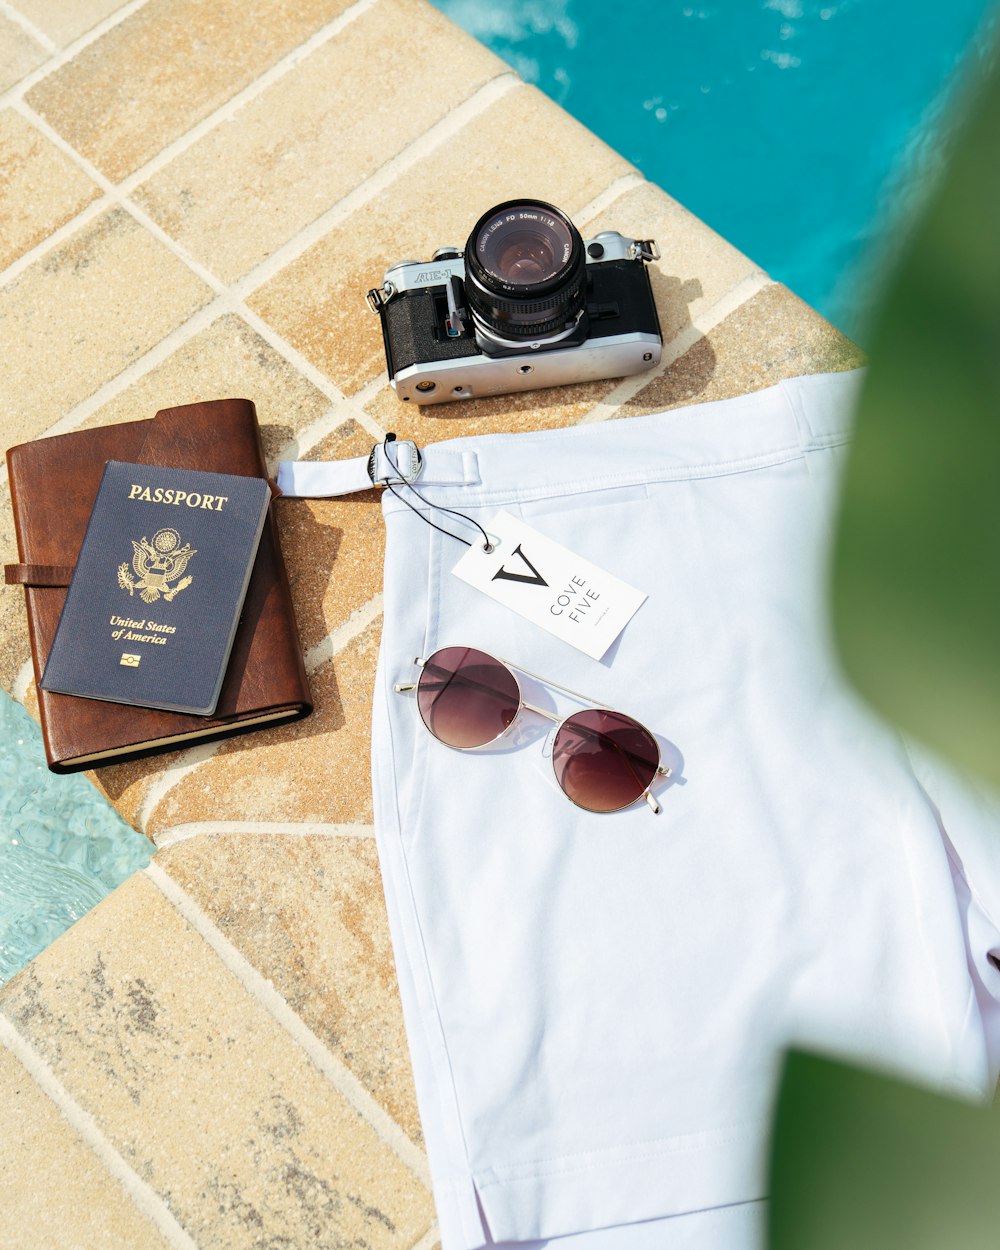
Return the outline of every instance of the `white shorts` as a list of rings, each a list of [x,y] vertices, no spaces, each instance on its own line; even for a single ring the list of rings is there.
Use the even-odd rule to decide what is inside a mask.
[[[372,763],[378,848],[444,1250],[513,1244],[573,1250],[742,1250],[761,1245],[764,1148],[781,1048],[792,1042],[896,1070],[974,1098],[989,1096],[996,1081],[1000,974],[987,956],[1000,949],[1000,842],[994,816],[875,723],[845,686],[832,659],[824,594],[831,507],[856,374],[802,378],[750,396],[644,417],[532,434],[470,438],[429,446],[418,494],[483,524],[501,507],[649,595],[602,662],[590,659],[450,575],[465,546],[434,530],[386,491],[385,621],[375,700]],[[418,675],[413,660],[447,644],[476,646],[633,716],[659,735],[674,776],[657,789],[661,816],[642,803],[612,815],[590,814],[570,804],[551,776],[549,723],[523,712],[525,729],[495,749],[459,753],[434,740],[420,722],[413,694],[393,691]],[[559,692],[538,683],[531,693],[562,712],[573,708]],[[458,519],[425,509],[424,516],[471,539],[476,533]],[[436,474],[435,457],[462,470]]]

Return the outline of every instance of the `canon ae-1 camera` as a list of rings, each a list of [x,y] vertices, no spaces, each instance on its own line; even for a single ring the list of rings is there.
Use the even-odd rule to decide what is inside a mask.
[[[610,230],[585,241],[564,212],[539,200],[523,199],[502,203],[483,215],[475,225],[463,251],[453,247],[438,249],[430,261],[399,261],[386,271],[382,287],[369,291],[368,303],[380,315],[390,381],[401,399],[427,404],[639,373],[660,362],[662,339],[645,262],[660,258],[653,240],[635,241]]]

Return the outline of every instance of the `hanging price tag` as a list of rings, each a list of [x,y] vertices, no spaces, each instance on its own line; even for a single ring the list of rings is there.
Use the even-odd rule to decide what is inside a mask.
[[[501,511],[486,525],[494,548],[488,553],[482,541],[470,548],[452,569],[453,575],[595,659],[601,658],[648,596],[544,535],[511,514]]]

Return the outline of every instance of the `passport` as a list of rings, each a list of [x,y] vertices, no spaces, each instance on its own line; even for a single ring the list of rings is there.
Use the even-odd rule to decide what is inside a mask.
[[[262,478],[110,460],[106,463],[41,682],[43,691],[204,716],[215,713],[271,498],[270,485]]]

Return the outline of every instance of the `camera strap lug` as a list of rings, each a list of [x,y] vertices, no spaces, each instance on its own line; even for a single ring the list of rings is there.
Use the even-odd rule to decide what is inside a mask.
[[[370,289],[367,294],[367,302],[372,311],[377,314],[381,314],[381,309],[388,300],[392,290],[384,285],[383,287]]]
[[[637,259],[647,262],[660,260],[661,254],[660,249],[654,240],[636,240],[632,242],[630,250],[632,260]]]

